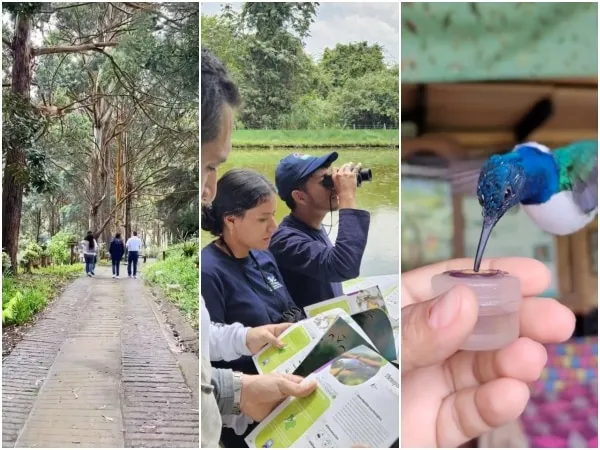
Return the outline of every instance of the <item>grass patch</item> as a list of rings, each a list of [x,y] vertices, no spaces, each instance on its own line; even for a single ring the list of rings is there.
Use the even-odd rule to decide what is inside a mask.
[[[149,282],[160,287],[167,298],[174,303],[197,330],[199,318],[198,314],[199,304],[199,270],[196,264],[198,256],[197,252],[191,256],[184,256],[183,246],[175,249],[171,248],[167,249],[167,255],[166,259],[157,261],[145,269],[144,279]]]
[[[30,321],[36,313],[42,311],[55,296],[72,280],[82,275],[81,263],[72,265],[58,266],[36,269],[30,274],[21,273],[16,276],[4,276],[2,282],[2,325],[21,325]]]
[[[399,147],[399,130],[387,129],[368,130],[338,129],[321,129],[317,130],[234,130],[232,137],[232,146],[240,148],[318,148],[369,147]]]

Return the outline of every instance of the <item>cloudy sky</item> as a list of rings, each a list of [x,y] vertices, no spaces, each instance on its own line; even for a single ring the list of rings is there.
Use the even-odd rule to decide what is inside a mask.
[[[338,43],[347,43],[359,41],[366,41],[370,44],[378,43],[383,47],[386,60],[390,63],[397,63],[399,59],[399,2],[389,3],[362,2],[344,3],[329,3],[321,2],[317,12],[317,17],[310,29],[311,36],[306,40],[306,51],[316,59],[320,58],[325,48],[333,48]],[[201,2],[201,13],[210,15],[218,14],[224,2]],[[242,3],[230,3],[237,11]]]

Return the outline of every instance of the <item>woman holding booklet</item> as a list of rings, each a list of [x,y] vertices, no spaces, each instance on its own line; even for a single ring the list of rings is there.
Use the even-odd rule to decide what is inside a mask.
[[[264,176],[251,170],[233,169],[223,175],[218,181],[215,198],[210,205],[203,205],[201,225],[203,229],[212,233],[217,239],[202,249],[201,291],[213,325],[239,323],[247,327],[254,327],[285,322],[295,322],[304,318],[303,312],[296,306],[283,283],[282,277],[274,259],[268,250],[270,240],[277,227],[274,217],[277,202],[275,188]],[[248,374],[256,374],[257,370],[250,356],[244,356],[233,361],[212,363],[216,367],[228,368]],[[222,440],[226,447],[247,447],[242,436],[237,435],[231,428],[223,428]]]

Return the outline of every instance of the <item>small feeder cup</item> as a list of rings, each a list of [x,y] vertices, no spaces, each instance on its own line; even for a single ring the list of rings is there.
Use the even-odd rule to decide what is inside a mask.
[[[520,319],[519,315],[522,299],[520,283],[518,278],[499,270],[483,270],[476,272],[467,269],[448,271],[437,275],[432,278],[432,287],[435,297],[446,292],[456,285],[465,285],[474,291],[479,303],[478,319],[472,333],[462,345],[461,350],[478,351],[501,349],[519,337],[520,327]]]

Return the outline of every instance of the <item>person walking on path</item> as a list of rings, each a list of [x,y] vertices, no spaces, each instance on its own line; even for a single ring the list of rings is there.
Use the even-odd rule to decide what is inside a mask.
[[[142,246],[142,241],[137,235],[137,231],[133,231],[132,236],[128,239],[126,243],[126,247],[128,252],[128,264],[127,269],[129,278],[133,277],[135,280],[137,273],[137,264],[139,256],[139,252]]]
[[[85,265],[86,274],[89,278],[96,274],[94,273],[95,267],[96,257],[98,245],[91,231],[89,231],[82,242]]]
[[[123,257],[125,251],[125,247],[121,237],[120,233],[116,233],[110,244],[109,251],[111,256],[112,266],[112,278],[118,279],[119,275],[120,263]]]

